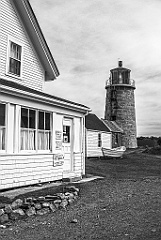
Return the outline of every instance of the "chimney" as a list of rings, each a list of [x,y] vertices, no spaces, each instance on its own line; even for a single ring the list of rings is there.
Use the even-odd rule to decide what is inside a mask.
[[[122,65],[122,61],[118,61],[118,67],[122,67],[123,63]]]

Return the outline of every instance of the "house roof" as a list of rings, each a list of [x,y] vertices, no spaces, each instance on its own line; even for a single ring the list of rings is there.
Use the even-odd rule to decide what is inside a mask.
[[[34,101],[44,102],[50,104],[57,106],[62,107],[73,110],[86,113],[90,111],[91,111],[91,109],[84,105],[68,100],[55,96],[39,91],[35,90],[17,83],[12,81],[10,81],[3,79],[0,78],[0,92],[2,93],[6,93],[11,95],[16,96],[23,98],[27,98]]]
[[[85,127],[90,130],[95,130],[107,132],[110,132],[109,128],[103,123],[104,122],[100,120],[95,114],[89,113],[85,118]]]
[[[29,0],[10,0],[13,5],[17,11],[18,15],[21,19],[21,20],[30,39],[34,47],[42,65],[44,67],[45,73],[45,79],[46,81],[53,80],[59,75],[59,72],[54,59],[51,53],[43,34],[36,17],[31,6],[29,2]]]
[[[101,119],[104,124],[109,128],[111,132],[122,133],[123,133],[123,131],[121,127],[119,127],[119,125],[114,121],[110,121],[105,119]]]

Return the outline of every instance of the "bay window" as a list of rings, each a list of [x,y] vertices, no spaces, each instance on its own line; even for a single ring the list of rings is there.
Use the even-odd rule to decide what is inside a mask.
[[[6,105],[4,104],[0,104],[0,150],[5,150],[5,144],[6,140],[5,142],[6,130],[6,119],[5,115],[6,109]]]

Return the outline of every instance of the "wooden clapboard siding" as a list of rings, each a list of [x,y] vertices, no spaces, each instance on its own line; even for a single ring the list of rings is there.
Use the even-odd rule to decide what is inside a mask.
[[[102,146],[107,148],[111,148],[111,134],[109,133],[97,131],[87,130],[87,140],[86,138],[87,144],[87,157],[102,156],[102,152],[101,147],[98,147],[98,133],[101,133],[102,142]]]
[[[73,169],[73,170],[80,173],[80,175],[81,175],[83,168],[82,170],[83,166],[83,158],[82,160],[83,157],[81,153],[74,153]]]
[[[0,10],[1,18],[1,22],[0,35],[1,39],[0,44],[1,53],[0,76],[24,85],[33,88],[33,89],[42,90],[44,79],[44,70],[41,65],[36,53],[32,45],[20,19],[19,20],[18,14],[14,8],[13,7],[10,0],[0,0],[1,6]],[[6,76],[6,71],[8,40],[8,36],[12,37],[23,45],[22,74],[22,79],[11,77],[7,75]]]
[[[4,189],[7,188],[20,186],[42,182],[51,181],[57,180],[62,178],[62,166],[54,167],[53,164],[53,156],[52,154],[48,155],[43,154],[39,155],[33,155],[35,154],[31,155],[16,155],[0,156],[0,173],[1,171],[0,180],[0,189]]]
[[[111,149],[112,147],[112,133],[102,133],[102,147],[109,148]]]

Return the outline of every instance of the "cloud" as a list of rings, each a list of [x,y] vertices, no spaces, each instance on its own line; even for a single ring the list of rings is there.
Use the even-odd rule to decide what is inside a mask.
[[[105,93],[105,82],[109,76],[109,72],[111,68],[117,67],[118,58],[121,58],[125,67],[131,69],[131,78],[136,81],[135,100],[136,98],[136,111],[138,130],[138,135],[143,134],[161,134],[160,120],[161,112],[160,94],[161,90],[161,30],[161,18],[160,13],[161,5],[161,1],[155,0],[135,0],[131,1],[127,0],[88,0],[90,1],[82,0],[30,0],[46,39],[52,52],[60,72],[60,77],[52,83],[46,83],[45,87],[45,91],[78,102],[82,103],[92,108],[95,113],[100,117],[104,117]],[[152,121],[155,125],[150,125]]]

